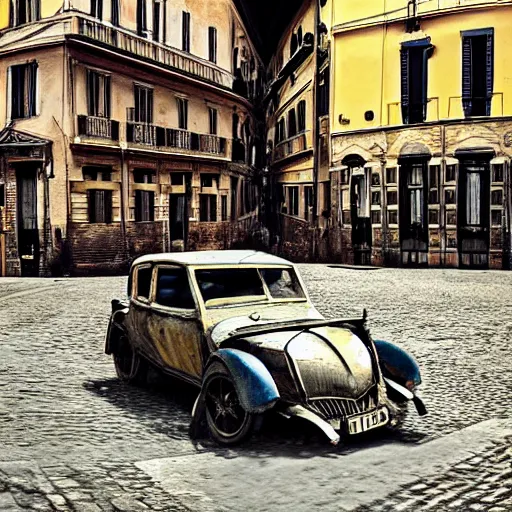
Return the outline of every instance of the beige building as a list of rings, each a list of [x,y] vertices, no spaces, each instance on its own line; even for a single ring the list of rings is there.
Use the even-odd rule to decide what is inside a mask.
[[[6,101],[0,101],[0,120],[6,125],[0,132],[0,275],[44,275],[63,272],[109,271],[125,267],[132,258],[141,253],[188,249],[227,248],[244,241],[257,212],[257,180],[260,154],[253,104],[263,84],[262,63],[232,2],[228,0],[132,0],[0,0],[0,88]]]

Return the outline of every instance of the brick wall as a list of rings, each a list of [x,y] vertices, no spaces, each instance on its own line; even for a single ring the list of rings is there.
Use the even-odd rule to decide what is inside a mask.
[[[314,230],[307,221],[293,217],[288,215],[280,214],[280,220],[282,227],[282,237],[279,250],[280,255],[287,259],[296,262],[307,262],[312,260],[312,248],[311,244],[314,237]]]

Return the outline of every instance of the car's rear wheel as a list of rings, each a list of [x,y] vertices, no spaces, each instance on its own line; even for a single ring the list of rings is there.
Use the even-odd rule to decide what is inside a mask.
[[[124,333],[120,333],[113,356],[114,363],[117,375],[123,381],[132,384],[145,384],[147,377],[147,362],[134,350],[127,337]]]
[[[249,438],[260,423],[261,416],[247,412],[241,405],[233,377],[223,364],[215,362],[206,370],[204,381],[204,389],[206,416],[208,426],[212,436],[217,442],[226,445],[233,445],[241,442]]]

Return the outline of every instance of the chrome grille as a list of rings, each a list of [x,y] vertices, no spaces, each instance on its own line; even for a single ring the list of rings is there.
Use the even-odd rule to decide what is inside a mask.
[[[378,404],[372,392],[369,392],[358,400],[338,398],[328,398],[314,399],[309,401],[309,405],[313,411],[319,414],[324,418],[328,420],[345,418],[352,415],[361,414],[372,410],[376,408]]]

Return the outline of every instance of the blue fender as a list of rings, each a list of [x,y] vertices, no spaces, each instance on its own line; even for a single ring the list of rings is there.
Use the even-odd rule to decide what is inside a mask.
[[[416,386],[421,383],[421,378],[419,366],[412,356],[404,350],[390,342],[379,340],[375,340],[374,342],[383,372],[386,377],[386,373],[394,380],[399,379],[399,383],[403,385],[407,382],[411,382]]]
[[[212,355],[212,360],[220,359],[230,372],[234,379],[240,403],[247,412],[260,413],[272,407],[280,397],[277,387],[270,373],[261,361],[254,356],[245,352],[235,349],[220,349]]]

